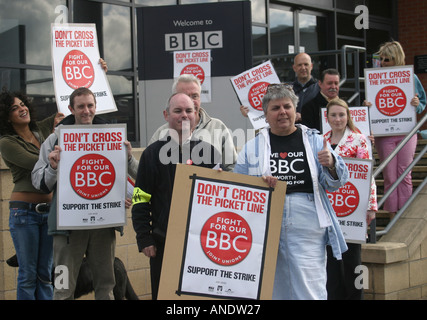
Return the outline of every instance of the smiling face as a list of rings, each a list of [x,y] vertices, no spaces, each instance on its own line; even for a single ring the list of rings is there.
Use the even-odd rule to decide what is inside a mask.
[[[328,112],[327,116],[329,125],[330,125],[333,132],[337,131],[341,131],[340,132],[345,130],[348,122],[348,116],[347,111],[344,107],[337,105],[332,105],[328,108]]]
[[[96,111],[96,103],[93,95],[89,94],[85,94],[74,97],[74,107],[69,106],[69,109],[75,117],[75,124],[92,124]]]
[[[195,124],[196,111],[192,99],[187,95],[183,93],[178,93],[173,96],[170,100],[168,109],[164,111],[164,116],[165,120],[169,123],[169,128],[175,130],[180,136],[184,131],[188,131],[185,135],[187,136]]]
[[[271,100],[268,104],[267,109],[265,114],[267,122],[269,123],[271,130],[273,134],[282,136],[284,135],[288,135],[294,132],[296,128],[295,125],[296,109],[292,102],[290,98],[285,97],[280,99]]]
[[[311,77],[311,72],[313,68],[313,64],[309,55],[305,53],[299,53],[295,58],[294,62],[293,69],[299,82],[304,83],[306,83]]]
[[[331,100],[337,97],[338,97],[339,89],[339,83],[340,79],[338,75],[328,74],[326,74],[323,81],[319,81],[319,85],[321,92]]]
[[[9,114],[9,120],[11,124],[15,127],[23,125],[27,125],[30,123],[31,119],[28,107],[18,98],[17,99],[15,96],[13,105],[11,107]]]

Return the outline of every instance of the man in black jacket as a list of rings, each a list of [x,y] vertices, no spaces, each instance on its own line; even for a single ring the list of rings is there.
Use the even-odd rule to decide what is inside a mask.
[[[176,93],[169,99],[168,106],[164,112],[164,116],[169,125],[169,134],[146,148],[141,156],[133,196],[132,219],[139,251],[144,253],[150,260],[152,298],[157,299],[164,248],[176,168],[177,163],[191,164],[211,168],[222,161],[218,151],[211,145],[200,140],[191,138],[191,128],[194,128],[195,116],[194,102],[184,93]]]
[[[303,124],[310,128],[314,128],[321,131],[321,116],[320,114],[321,108],[326,107],[329,101],[338,98],[339,91],[340,73],[335,69],[327,69],[322,72],[321,77],[319,81],[320,92],[316,95],[314,99],[304,104],[301,111],[302,123]]]

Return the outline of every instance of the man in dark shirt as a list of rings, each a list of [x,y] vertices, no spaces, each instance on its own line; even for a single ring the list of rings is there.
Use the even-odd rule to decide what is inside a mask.
[[[320,92],[316,95],[314,99],[304,104],[301,111],[302,123],[303,124],[310,128],[315,128],[321,131],[321,117],[320,112],[322,108],[327,106],[328,102],[338,97],[339,91],[340,73],[335,69],[328,69],[323,71],[321,77],[319,81]]]
[[[295,93],[299,99],[296,110],[297,111],[296,118],[296,122],[301,122],[301,110],[303,105],[307,102],[311,100],[316,96],[320,89],[318,85],[317,81],[311,74],[313,68],[313,64],[310,56],[306,53],[300,53],[295,56],[294,60],[293,69],[295,73],[296,78],[292,85]]]

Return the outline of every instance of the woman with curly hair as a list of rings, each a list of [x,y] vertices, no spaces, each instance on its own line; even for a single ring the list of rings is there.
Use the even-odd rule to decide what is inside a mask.
[[[9,225],[19,264],[17,294],[17,300],[47,300],[52,299],[53,289],[51,281],[52,267],[52,237],[47,235],[47,220],[51,198],[51,194],[45,194],[33,187],[31,179],[31,172],[39,157],[39,150],[42,143],[53,130],[56,123],[60,121],[64,114],[58,113],[36,123],[33,110],[26,96],[22,94],[3,91],[0,95],[0,150],[3,160],[10,169],[13,179],[14,186],[10,198],[9,206],[10,210]]]

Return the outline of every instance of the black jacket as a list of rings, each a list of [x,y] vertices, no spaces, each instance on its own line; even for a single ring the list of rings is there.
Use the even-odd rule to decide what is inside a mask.
[[[132,214],[132,220],[134,229],[136,233],[137,244],[140,252],[146,247],[154,245],[159,241],[164,242],[167,228],[172,197],[176,167],[176,163],[187,163],[189,157],[194,164],[202,167],[213,168],[216,164],[221,163],[221,156],[213,146],[200,140],[192,140],[181,148],[168,135],[167,140],[159,140],[148,146],[141,155],[134,191]],[[138,196],[138,192],[151,195],[150,199],[147,198],[141,201],[142,197]]]
[[[321,132],[321,117],[320,113],[322,108],[327,106],[328,102],[323,95],[319,92],[315,98],[303,105],[301,113],[301,122],[305,125],[310,128],[315,128]]]
[[[299,100],[297,106],[297,112],[301,113],[302,109],[302,106],[314,98],[320,90],[320,88],[318,84],[318,82],[315,78],[311,77],[309,81],[303,85],[301,85],[296,79],[293,83],[293,87],[294,93],[298,96]]]

